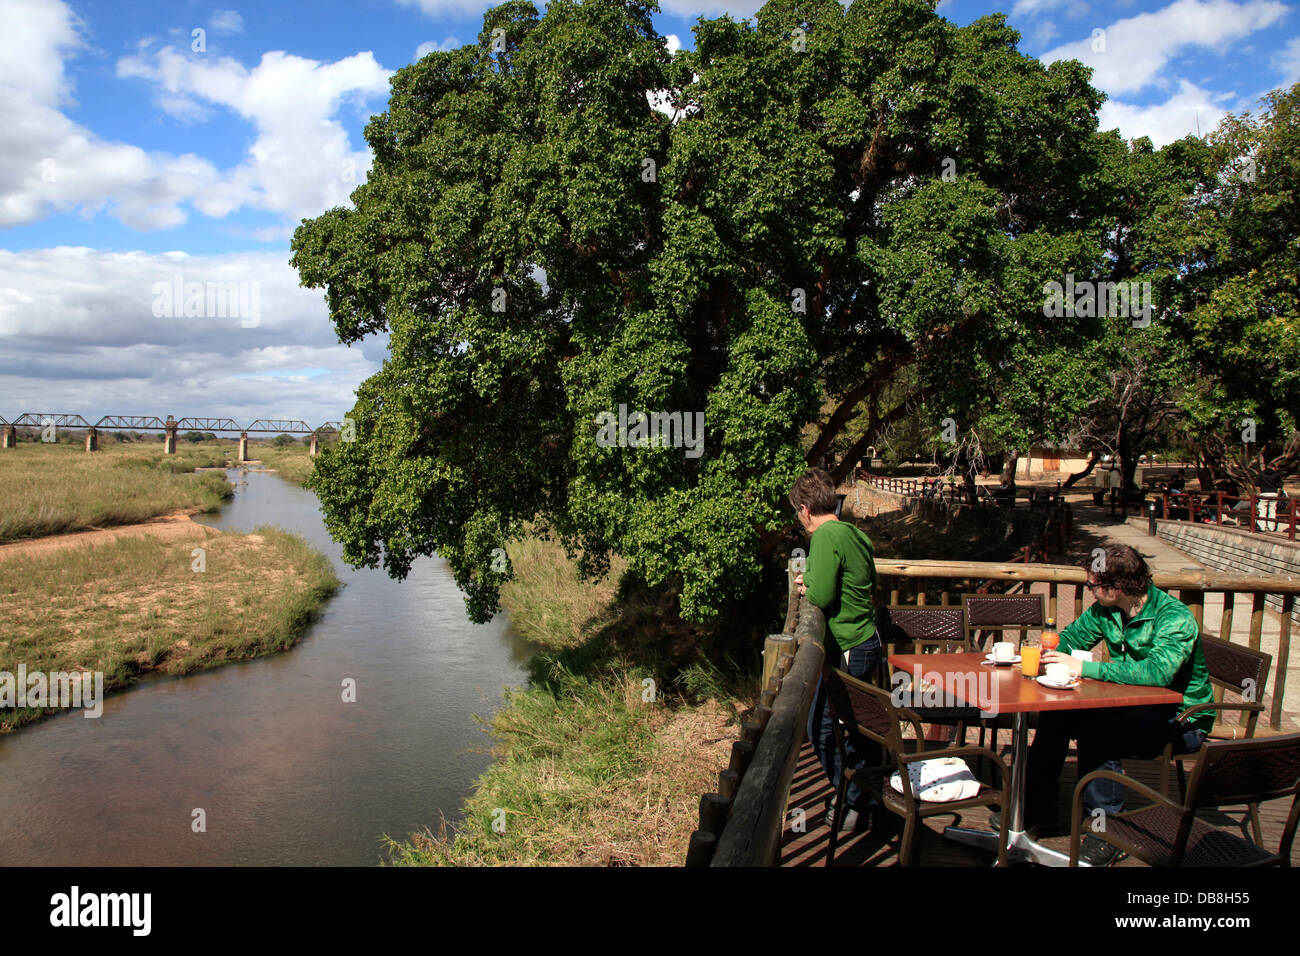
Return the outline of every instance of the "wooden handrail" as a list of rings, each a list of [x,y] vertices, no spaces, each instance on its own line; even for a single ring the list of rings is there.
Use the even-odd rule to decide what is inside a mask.
[[[877,575],[928,578],[981,579],[1086,584],[1087,574],[1081,566],[1064,565],[925,560],[875,559]],[[1300,575],[1289,574],[1272,576],[1227,574],[1206,569],[1152,572],[1153,583],[1160,588],[1184,588],[1212,591],[1259,591],[1281,594],[1300,594]]]
[[[796,633],[799,643],[793,662],[783,679],[753,757],[742,778],[732,808],[713,855],[711,866],[768,866],[777,862],[785,821],[785,807],[804,734],[808,714],[821,673],[825,653],[822,642],[825,626],[823,613],[805,599],[800,601],[799,622]]]

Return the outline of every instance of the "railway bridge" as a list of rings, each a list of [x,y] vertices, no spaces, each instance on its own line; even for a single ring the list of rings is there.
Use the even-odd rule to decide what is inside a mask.
[[[40,429],[43,441],[54,441],[59,428],[85,430],[86,451],[91,452],[98,450],[98,431],[104,429],[164,432],[165,454],[176,454],[177,436],[180,431],[239,433],[239,461],[248,460],[247,447],[250,434],[302,434],[311,436],[310,453],[313,457],[318,454],[320,438],[329,434],[338,434],[348,441],[353,430],[350,420],[328,421],[312,428],[303,420],[281,419],[258,419],[245,426],[229,418],[189,417],[178,419],[169,414],[165,420],[157,416],[139,415],[104,415],[92,424],[80,414],[27,412],[12,421],[0,416],[0,432],[3,448],[15,447],[17,440],[17,429],[21,427]]]

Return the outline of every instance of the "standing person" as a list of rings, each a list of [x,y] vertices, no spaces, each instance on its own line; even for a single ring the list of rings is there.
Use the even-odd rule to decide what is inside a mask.
[[[877,634],[874,599],[877,583],[872,544],[868,536],[854,525],[836,518],[836,486],[826,471],[811,468],[795,482],[789,497],[804,531],[811,536],[806,571],[795,578],[800,594],[824,611],[826,664],[869,682],[875,674],[881,655],[881,644]],[[840,769],[825,681],[820,678],[806,726],[809,739],[833,787],[839,785]],[[828,802],[827,825],[859,830],[872,805],[852,781],[846,792],[847,813]],[[846,757],[856,769],[878,765],[882,759],[879,746],[850,728],[846,745]]]
[[[1197,752],[1214,724],[1214,711],[1193,712],[1183,724],[1175,719],[1185,709],[1214,702],[1196,620],[1188,606],[1152,585],[1149,569],[1141,555],[1129,545],[1110,544],[1095,558],[1085,559],[1089,587],[1097,601],[1061,633],[1059,647],[1042,655],[1043,662],[1066,664],[1072,675],[1124,684],[1167,687],[1184,695],[1181,704],[1042,712],[1028,759],[1026,821],[1030,825],[1053,826],[1055,821],[1059,781],[1071,737],[1078,741],[1078,779],[1099,768],[1122,773],[1120,758],[1153,759],[1172,741],[1175,753]],[[1117,781],[1098,779],[1083,791],[1083,805],[1089,816],[1099,809],[1108,815],[1124,811],[1124,790]],[[1108,865],[1119,857],[1114,847],[1088,834],[1081,845],[1080,858],[1091,865]],[[1071,651],[1088,650],[1103,640],[1111,656],[1108,663],[1073,658]]]
[[[1276,516],[1278,498],[1282,483],[1281,477],[1273,465],[1261,461],[1263,468],[1258,480],[1259,499],[1257,505],[1257,517],[1264,519],[1257,522],[1258,530],[1275,531],[1277,527]]]

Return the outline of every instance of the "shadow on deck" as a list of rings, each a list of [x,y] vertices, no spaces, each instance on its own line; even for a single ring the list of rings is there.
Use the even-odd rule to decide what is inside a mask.
[[[803,741],[789,796],[786,828],[782,838],[780,866],[825,866],[830,832],[824,823],[825,803],[834,793],[807,740]],[[922,866],[992,866],[996,856],[943,838],[942,827],[956,823],[977,828],[988,828],[988,810],[979,808],[969,811],[934,817],[924,821],[919,835],[917,863]],[[836,851],[835,866],[897,866],[903,819],[883,809],[877,814],[875,825],[869,832],[853,834],[842,832]],[[1291,801],[1279,800],[1261,806],[1261,821],[1265,847],[1276,852]],[[1125,773],[1159,790],[1159,761],[1124,760]],[[1077,773],[1072,750],[1061,780],[1061,802],[1058,808],[1058,820],[1067,821]],[[1200,814],[1205,821],[1221,827],[1241,826],[1241,836],[1250,839],[1248,824],[1242,824],[1245,814],[1231,809],[1225,812],[1209,811]],[[804,808],[807,833],[795,833],[790,829],[790,809]],[[1068,835],[1041,839],[1041,843],[1068,855],[1069,839]],[[998,751],[1009,764],[1010,731],[1001,732]],[[1292,848],[1292,865],[1300,865],[1300,838]],[[1141,862],[1125,858],[1117,866],[1145,866]],[[1177,793],[1176,777],[1170,788]],[[967,739],[973,742],[974,732]]]

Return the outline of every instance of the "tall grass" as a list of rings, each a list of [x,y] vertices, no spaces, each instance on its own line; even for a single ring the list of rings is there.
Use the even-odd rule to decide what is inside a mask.
[[[176,456],[164,456],[161,443],[157,446],[114,444],[96,453],[86,453],[80,446],[65,444],[20,443],[16,448],[0,450],[0,542],[137,522],[182,509],[215,510],[232,492],[223,475],[212,472],[193,474],[195,467],[220,466],[225,462],[218,449],[188,449]]]
[[[616,558],[606,579],[582,583],[558,543],[529,540],[507,548],[515,578],[501,593],[515,630],[544,648],[531,663],[530,687],[507,692],[505,705],[489,724],[498,759],[480,778],[465,805],[463,821],[384,841],[392,865],[680,865],[696,819],[699,795],[711,789],[735,736],[735,675],[730,680],[704,658],[677,667],[669,650],[689,629],[670,611],[675,597],[619,585],[627,564]]]

